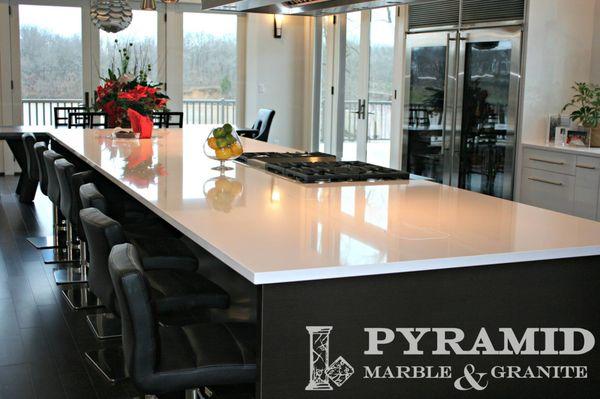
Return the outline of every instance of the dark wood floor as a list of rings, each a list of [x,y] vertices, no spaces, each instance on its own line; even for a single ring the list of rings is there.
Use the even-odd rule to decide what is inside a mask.
[[[94,338],[85,321],[85,311],[72,311],[61,296],[60,289],[55,285],[52,273],[53,267],[42,263],[39,252],[26,241],[26,237],[46,235],[51,232],[51,209],[49,201],[39,192],[34,205],[25,205],[18,202],[14,193],[17,181],[15,177],[0,177],[0,399],[55,398],[130,398],[138,395],[128,382],[111,386],[86,362],[82,355],[86,351],[119,344],[119,340],[101,344]]]

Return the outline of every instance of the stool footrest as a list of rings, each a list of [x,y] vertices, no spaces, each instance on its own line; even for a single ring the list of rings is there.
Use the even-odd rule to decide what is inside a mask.
[[[122,349],[121,347],[116,347],[112,348],[105,348],[95,351],[86,352],[85,355],[86,359],[95,367],[98,372],[100,372],[105,379],[114,384],[127,378],[124,363],[124,359]]]

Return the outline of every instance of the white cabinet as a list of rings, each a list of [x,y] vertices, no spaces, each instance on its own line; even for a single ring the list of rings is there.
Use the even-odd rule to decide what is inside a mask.
[[[581,156],[576,156],[575,184],[575,191],[574,193],[572,213],[577,216],[596,220],[598,211],[598,199],[600,183],[600,158]]]
[[[599,198],[600,182],[600,157],[582,155],[566,152],[559,149],[544,149],[524,147],[523,152],[523,166],[521,178],[521,188],[520,201],[524,203],[586,218],[600,220]]]
[[[565,213],[571,213],[574,195],[575,177],[573,176],[548,171],[529,168],[524,168],[522,176],[521,191],[521,202],[532,205]]]

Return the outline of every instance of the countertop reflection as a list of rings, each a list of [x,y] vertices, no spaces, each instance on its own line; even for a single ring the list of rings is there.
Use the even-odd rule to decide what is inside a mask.
[[[63,145],[139,200],[152,210],[255,284],[271,283],[458,267],[600,254],[600,223],[420,180],[366,183],[301,184],[239,163],[229,162],[233,169],[222,175],[211,168],[219,164],[203,155],[202,146],[212,126],[196,126],[183,129],[158,129],[151,140],[114,139],[108,130],[54,130],[49,133]],[[244,151],[290,151],[284,147],[243,138]]]

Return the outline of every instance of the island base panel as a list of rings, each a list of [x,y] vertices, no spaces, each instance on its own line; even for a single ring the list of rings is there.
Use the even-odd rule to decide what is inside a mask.
[[[600,257],[577,258],[352,278],[265,285],[261,292],[260,328],[261,342],[258,395],[261,399],[340,398],[462,398],[469,394],[492,398],[592,398],[600,391]],[[444,328],[458,329],[465,335],[458,348],[468,354],[432,354],[438,347],[437,335]],[[419,354],[405,354],[410,349],[399,328],[433,329],[424,334],[418,345]],[[524,345],[521,353],[515,353],[516,343],[504,346],[512,333],[516,339],[535,345],[531,355]],[[572,351],[584,351],[590,339],[583,330],[590,332],[598,341],[587,353],[570,355],[565,345],[573,341]],[[382,354],[369,354],[369,334],[383,341],[378,347]],[[492,349],[501,352],[509,349],[509,354],[493,354]],[[562,378],[545,378],[548,373]],[[546,336],[554,338],[554,342],[546,341]],[[549,354],[539,354],[546,349]]]

